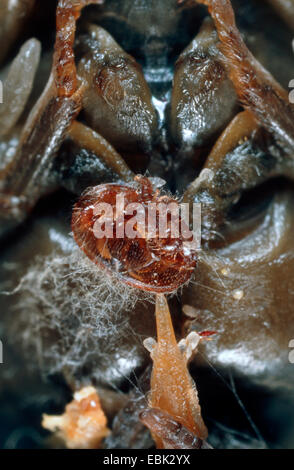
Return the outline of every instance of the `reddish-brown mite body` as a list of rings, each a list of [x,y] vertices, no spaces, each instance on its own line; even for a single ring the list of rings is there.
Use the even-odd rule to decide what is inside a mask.
[[[124,226],[134,217],[134,213],[126,216],[125,211],[116,207],[117,196],[124,196],[124,207],[132,203],[140,203],[147,215],[148,203],[161,203],[167,206],[171,203],[178,204],[177,201],[167,196],[161,196],[158,190],[154,191],[150,179],[138,176],[134,179],[139,183],[137,188],[131,185],[113,184],[100,185],[87,190],[76,204],[74,208],[72,220],[72,228],[75,240],[80,247],[91,260],[117,276],[122,281],[129,285],[147,291],[158,293],[172,292],[189,280],[196,265],[196,251],[185,249],[184,242],[192,239],[184,240],[181,234],[176,238],[171,238],[170,226],[171,218],[169,213],[167,217],[167,229],[165,238],[159,237],[158,227],[160,214],[156,213],[156,230],[152,238],[143,233],[133,238],[118,236],[119,223],[123,222]],[[97,212],[98,203],[106,203],[112,206],[113,211],[112,226],[113,232],[111,237],[104,236],[99,238],[95,231],[95,224],[102,214]],[[139,227],[133,227],[139,233]]]

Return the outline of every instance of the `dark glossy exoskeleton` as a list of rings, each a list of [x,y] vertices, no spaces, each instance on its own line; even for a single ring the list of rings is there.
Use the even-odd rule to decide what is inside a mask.
[[[0,289],[7,291],[19,285],[16,296],[2,296],[0,334],[14,343],[16,335],[9,330],[15,326],[30,345],[23,349],[36,352],[44,375],[59,371],[72,387],[79,381],[105,387],[119,389],[119,402],[124,396],[126,379],[143,371],[149,360],[139,338],[154,337],[153,306],[139,295],[104,274],[108,270],[124,282],[154,292],[169,292],[189,280],[194,270],[193,279],[171,302],[178,340],[192,331],[219,331],[214,341],[203,343],[204,354],[214,367],[234,371],[234,378],[243,376],[247,394],[240,393],[250,411],[250,395],[260,415],[253,415],[266,439],[276,446],[291,445],[286,423],[293,423],[293,401],[289,398],[287,408],[276,390],[271,396],[273,406],[264,406],[264,396],[253,392],[246,381],[253,380],[273,389],[282,387],[291,393],[293,386],[292,364],[288,361],[289,345],[294,337],[293,307],[294,301],[294,193],[294,113],[287,86],[294,77],[292,41],[294,26],[294,2],[287,0],[184,0],[60,0],[56,2],[38,2],[34,0],[0,0],[0,35],[3,45],[0,55],[4,100],[0,107],[0,236],[12,231],[1,257],[3,280]],[[182,251],[181,240],[171,254],[159,240],[104,240],[104,244],[92,238],[89,201],[107,197],[114,208],[115,194],[124,192],[131,201],[161,199],[147,182],[133,183],[135,173],[164,178],[172,194],[185,202],[202,204],[202,251],[196,256]],[[208,375],[198,386],[211,418],[210,441],[214,447],[240,446],[234,433],[227,441],[228,429],[246,431],[229,395],[225,404],[221,394],[216,401],[214,387]],[[141,448],[151,445],[136,412],[139,403],[131,390],[128,403],[116,419],[108,446]],[[1,375],[1,391],[11,398],[15,393],[20,404],[26,401],[22,385],[28,377],[13,348],[12,357],[17,359],[17,373],[12,369]],[[82,258],[69,233],[69,222],[75,200],[74,229],[76,240],[96,265]],[[55,57],[52,63],[54,9],[58,2]],[[0,422],[6,422],[7,401],[0,399]],[[198,379],[199,368],[194,364],[199,355],[191,361],[191,377]],[[162,432],[168,423],[152,411]],[[217,442],[217,421],[227,426]],[[39,398],[39,393],[32,399],[34,388],[28,381],[27,392],[31,401]],[[16,430],[31,427],[31,414]],[[148,263],[156,247],[162,256]],[[267,434],[270,422],[276,436]],[[13,376],[12,390],[5,387]],[[17,411],[18,402],[8,407]],[[171,445],[189,443],[183,439]],[[111,419],[116,414],[112,402]],[[278,410],[274,421],[272,409]],[[148,405],[142,395],[143,408]],[[191,315],[181,316],[188,309]]]

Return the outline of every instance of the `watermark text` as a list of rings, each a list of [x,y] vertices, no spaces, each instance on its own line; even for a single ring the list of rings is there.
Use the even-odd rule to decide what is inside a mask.
[[[289,357],[289,362],[292,364],[294,364],[294,339],[293,339],[291,340],[290,340],[289,344],[289,348],[293,348],[292,349],[289,353],[288,359]]]

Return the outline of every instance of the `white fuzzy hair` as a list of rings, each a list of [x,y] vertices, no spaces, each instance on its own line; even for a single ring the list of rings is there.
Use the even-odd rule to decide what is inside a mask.
[[[48,374],[62,372],[73,378],[78,379],[85,375],[101,383],[104,374],[125,339],[133,336],[134,347],[141,343],[130,325],[130,319],[138,302],[152,299],[151,295],[144,294],[119,282],[86,258],[78,248],[74,247],[68,255],[56,251],[46,257],[37,257],[22,278],[18,286],[13,293],[16,297],[13,308],[15,317],[13,332],[16,338],[20,339],[30,357],[31,366],[38,365],[43,373]],[[124,357],[129,358],[129,367],[131,367],[134,351],[130,350],[130,354]],[[113,379],[105,374],[105,380],[108,384]],[[128,373],[127,364],[120,374]]]

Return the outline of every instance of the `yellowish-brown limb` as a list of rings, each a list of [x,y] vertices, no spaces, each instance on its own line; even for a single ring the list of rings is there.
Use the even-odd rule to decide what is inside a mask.
[[[114,148],[109,142],[96,132],[78,121],[74,121],[68,132],[68,136],[81,147],[93,153],[103,160],[107,167],[112,169],[121,179],[127,182],[129,181],[133,181],[135,176],[119,153]]]
[[[206,181],[209,186],[209,175],[212,179],[214,172],[221,168],[224,160],[227,154],[232,151],[245,140],[250,138],[253,132],[257,130],[259,126],[253,114],[248,109],[237,114],[225,129],[217,140],[206,160],[203,171],[200,176],[195,179],[188,187],[184,195],[184,201],[194,200],[193,198],[200,185]]]
[[[207,437],[207,430],[202,418],[197,391],[194,383],[189,373],[185,356],[181,351],[177,343],[167,301],[164,295],[156,295],[156,302],[157,343],[153,345],[151,356],[153,360],[153,367],[151,381],[151,390],[149,398],[149,403],[150,407],[159,409],[167,413],[196,436],[203,440]],[[157,436],[153,435],[157,448],[164,448],[164,442]]]
[[[269,133],[274,134],[279,141],[283,143],[289,154],[293,157],[294,141],[294,107],[289,102],[288,93],[260,63],[256,59],[248,49],[237,27],[234,12],[230,0],[197,0],[198,3],[207,5],[216,27],[220,41],[220,49],[225,58],[225,63],[228,69],[230,77],[234,85],[238,98],[245,108],[250,110],[255,116],[258,121]]]
[[[56,36],[54,60],[55,81],[57,92],[59,97],[71,97],[76,91],[78,86],[74,52],[73,50],[76,28],[76,23],[81,14],[81,10],[86,6],[90,4],[103,3],[103,0],[59,0],[56,13]]]
[[[245,110],[236,115],[225,129],[217,140],[210,153],[205,163],[204,168],[210,168],[214,170],[220,168],[224,158],[228,153],[232,151],[245,140],[250,138],[251,134],[258,129],[259,126],[251,112],[247,110]]]

